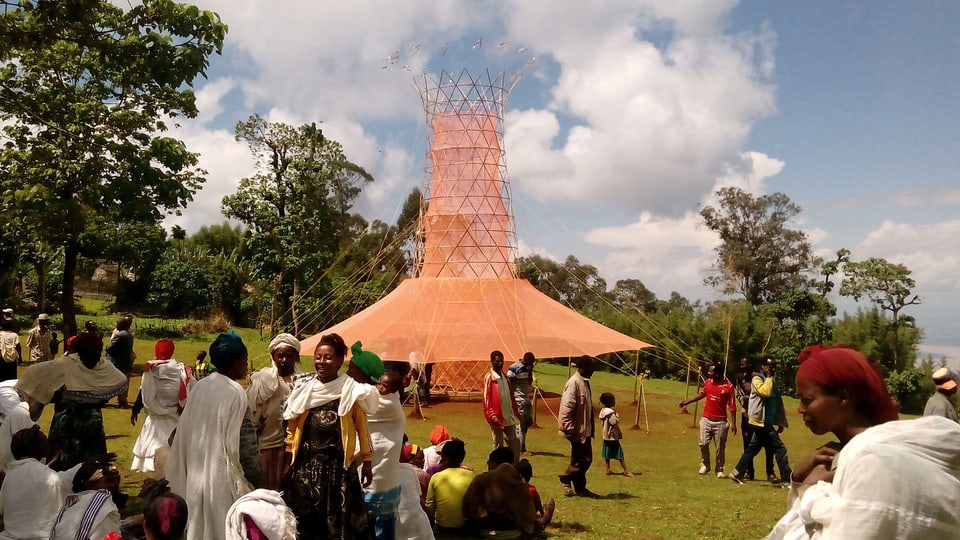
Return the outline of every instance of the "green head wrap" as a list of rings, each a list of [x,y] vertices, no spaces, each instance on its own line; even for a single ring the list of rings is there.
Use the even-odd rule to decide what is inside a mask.
[[[358,341],[351,346],[351,354],[352,352],[351,362],[357,366],[365,374],[375,380],[379,380],[385,370],[384,365],[380,358],[375,354],[371,352],[362,350],[362,343]]]
[[[209,349],[210,361],[218,370],[234,361],[235,361],[247,354],[247,349],[240,336],[233,331],[225,333],[221,333],[211,345]]]

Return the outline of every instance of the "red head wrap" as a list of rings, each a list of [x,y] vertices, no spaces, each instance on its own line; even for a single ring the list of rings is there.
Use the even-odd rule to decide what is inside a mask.
[[[175,348],[174,342],[170,340],[159,340],[155,346],[155,357],[159,360],[167,360],[172,358]]]
[[[877,367],[869,362],[863,354],[844,345],[831,346],[815,345],[805,348],[798,357],[799,368],[796,374],[797,379],[804,379],[830,389],[844,390],[855,403],[864,405],[863,410],[868,412],[871,421],[876,424],[899,419],[897,409],[893,404]]]
[[[433,445],[437,445],[444,441],[450,439],[451,437],[447,429],[442,425],[436,425],[434,429],[430,432],[430,440]]]

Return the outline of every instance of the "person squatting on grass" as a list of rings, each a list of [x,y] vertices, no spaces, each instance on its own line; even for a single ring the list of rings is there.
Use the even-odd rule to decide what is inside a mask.
[[[701,457],[701,463],[699,469],[699,474],[704,475],[710,473],[710,441],[714,442],[716,448],[715,471],[718,478],[724,478],[725,450],[729,429],[733,435],[737,435],[735,393],[733,385],[726,379],[723,364],[712,364],[710,368],[708,377],[700,393],[697,397],[678,403],[681,408],[705,398],[705,402],[699,426],[699,442]],[[727,410],[730,415],[730,422],[727,421]]]
[[[599,418],[602,423],[603,438],[602,455],[605,462],[607,475],[613,475],[610,465],[611,460],[619,460],[625,477],[633,477],[625,462],[623,449],[621,444],[622,436],[619,414],[614,408],[616,404],[615,396],[611,393],[603,393],[600,397],[600,403],[604,406],[599,413]]]
[[[832,433],[838,440],[818,448],[800,462],[791,477],[792,485],[788,498],[789,510],[776,525],[767,538],[774,539],[915,540],[960,538],[960,425],[943,417],[935,416],[901,421],[875,364],[871,364],[863,354],[843,346],[829,347],[818,345],[807,348],[800,354],[796,382],[800,403],[798,411],[810,431],[817,435]]]

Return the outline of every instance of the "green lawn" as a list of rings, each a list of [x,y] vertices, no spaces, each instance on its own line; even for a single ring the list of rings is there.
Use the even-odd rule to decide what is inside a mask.
[[[535,483],[544,498],[555,497],[558,502],[554,526],[549,531],[552,538],[573,539],[660,538],[672,539],[697,538],[727,539],[763,537],[785,510],[786,491],[760,480],[739,487],[726,479],[698,475],[698,435],[693,416],[680,414],[677,404],[684,396],[683,382],[655,380],[645,381],[646,415],[651,429],[625,430],[623,443],[627,462],[636,477],[606,476],[600,454],[600,441],[594,441],[595,463],[588,476],[590,489],[604,497],[596,500],[564,497],[556,476],[566,468],[569,446],[557,433],[556,422],[546,404],[555,411],[557,398],[567,377],[567,366],[538,363],[536,370],[538,382],[549,398],[538,408],[538,422],[542,429],[531,430],[528,438]],[[490,434],[482,416],[479,402],[441,403],[424,409],[428,420],[408,420],[407,432],[413,442],[428,444],[428,434],[435,424],[445,424],[452,434],[467,441],[467,464],[479,470],[483,468],[491,445]],[[107,408],[103,410],[110,451],[118,453],[121,470],[127,470],[138,429],[129,423],[129,411]],[[615,392],[624,427],[633,426],[638,407],[632,405],[634,380],[627,376],[598,372],[591,381],[595,397],[604,391]],[[787,408],[793,427],[783,434],[792,462],[827,440],[812,436],[796,415],[797,401],[787,399]],[[267,339],[261,339],[256,330],[237,329],[249,347],[251,362],[258,367],[268,364]],[[197,352],[208,347],[213,335],[200,338],[176,340],[176,357],[191,364]],[[137,339],[135,347],[140,363],[153,357],[153,340]],[[739,434],[728,443],[727,472],[733,467],[742,450]],[[124,475],[124,489],[135,496],[144,477],[134,472]],[[40,424],[47,430],[53,409],[48,407]],[[130,393],[131,402],[139,387],[139,376],[133,378]],[[304,370],[313,369],[310,360],[304,356],[301,366]],[[128,513],[136,513],[138,500],[133,498]],[[762,455],[755,462],[763,472]],[[640,424],[645,427],[644,415],[640,414]]]

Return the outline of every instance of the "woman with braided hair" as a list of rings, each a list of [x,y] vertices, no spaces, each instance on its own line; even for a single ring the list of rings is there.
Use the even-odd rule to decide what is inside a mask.
[[[816,435],[833,434],[837,440],[820,447],[802,460],[793,471],[789,498],[790,508],[767,538],[779,539],[834,538],[853,539],[915,539],[960,537],[960,519],[955,511],[960,503],[960,426],[943,418],[931,417],[900,421],[878,369],[861,353],[844,346],[828,347],[820,345],[806,348],[798,358],[800,365],[796,375],[796,386],[800,401],[799,412],[808,428]]]
[[[140,493],[140,497],[143,503],[143,529],[146,540],[182,540],[187,523],[188,509],[185,500],[171,491],[166,480],[158,480],[148,479],[144,483]]]

